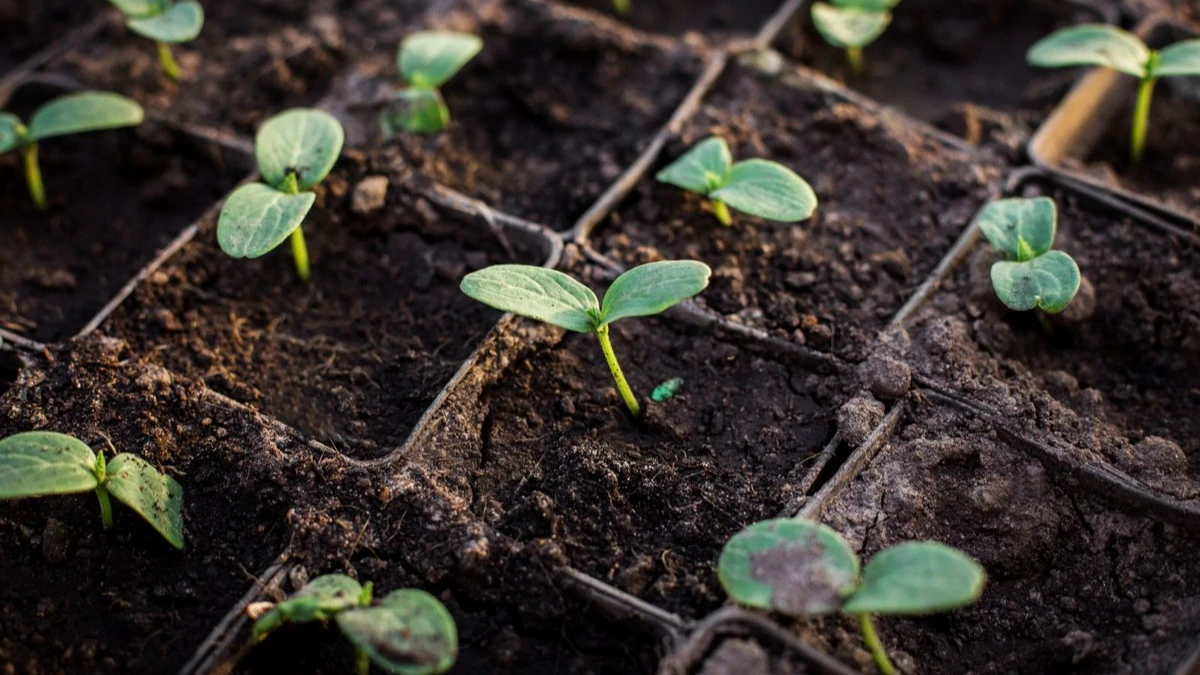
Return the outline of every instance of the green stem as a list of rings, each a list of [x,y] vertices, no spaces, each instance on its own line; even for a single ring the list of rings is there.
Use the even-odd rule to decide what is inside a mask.
[[[96,489],[96,493],[100,504],[102,523],[105,530],[111,528],[113,523],[110,497],[106,485],[107,474],[105,457],[102,451],[97,456],[93,469],[93,473],[98,482]]]
[[[181,80],[181,70],[177,62],[174,57],[170,47],[167,43],[159,41],[156,43],[159,59],[165,75],[173,81],[178,82]]]
[[[356,650],[356,669],[358,675],[368,675],[370,667],[370,662],[368,654],[364,649],[360,648]]]
[[[884,648],[874,628],[870,615],[862,613],[859,617],[864,640],[876,664],[883,675],[894,675],[896,669],[888,657]]]
[[[727,205],[722,201],[718,199],[714,199],[711,201],[714,215],[723,226],[732,226],[732,218]]]
[[[37,142],[26,145],[22,150],[28,187],[32,199],[38,209],[44,212],[47,208],[44,186],[38,160],[38,151]]]
[[[605,325],[596,331],[596,335],[618,389],[627,407],[635,418],[641,415],[640,405],[631,390],[620,367],[612,348],[609,336],[609,326]]]
[[[623,16],[629,14],[632,9],[632,0],[613,0],[613,6],[616,13]]]
[[[853,77],[857,78],[861,78],[865,71],[864,59],[863,52],[861,47],[850,47],[846,49],[846,55],[851,71]]]
[[[1154,87],[1157,81],[1154,76],[1141,80],[1139,87],[1137,100],[1133,122],[1131,142],[1131,154],[1132,162],[1136,164],[1141,161],[1143,155],[1148,125]]]
[[[298,278],[303,282],[307,282],[310,277],[310,266],[308,252],[301,224],[294,229],[289,238]],[[282,191],[290,195],[298,194],[299,190],[297,175],[293,172],[287,175],[281,187]]]

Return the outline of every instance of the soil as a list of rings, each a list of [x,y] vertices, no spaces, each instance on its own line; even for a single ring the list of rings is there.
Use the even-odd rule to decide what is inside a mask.
[[[490,264],[512,262],[493,234],[479,222],[461,222],[406,193],[398,175],[389,173],[390,158],[344,158],[319,191],[319,202],[303,224],[314,275],[308,285],[297,281],[288,244],[256,260],[231,259],[215,243],[215,216],[203,222],[198,237],[136,292],[100,330],[129,341],[139,351],[175,372],[203,379],[212,389],[257,407],[356,457],[376,457],[401,445],[421,415],[501,314],[465,297],[457,288],[462,275]],[[350,209],[354,188],[367,176],[383,176],[392,180],[383,208],[360,216]],[[518,262],[542,264],[546,252],[523,251]]]
[[[676,35],[694,32],[700,37],[713,41],[738,38],[744,39],[753,37],[781,6],[781,0],[755,0],[734,4],[717,0],[633,0],[629,16],[616,16],[612,0],[559,0],[574,5],[587,8],[621,20],[638,29],[649,32]]]
[[[810,463],[834,435],[836,410],[857,387],[854,377],[817,373],[748,353],[692,327],[665,319],[643,319],[613,324],[613,346],[632,387],[646,408],[641,422],[632,422],[618,397],[593,336],[533,327],[522,320],[485,345],[475,367],[433,420],[416,461],[485,524],[518,541],[539,548],[553,563],[570,565],[672,611],[695,618],[720,605],[725,595],[716,583],[715,562],[725,540],[748,523],[778,514],[797,493]],[[659,403],[645,398],[661,381],[683,377],[682,389],[675,397]]]
[[[49,139],[39,145],[39,158],[49,205],[47,214],[37,210],[28,194],[20,152],[0,155],[0,227],[7,243],[0,250],[0,327],[33,340],[48,342],[63,340],[77,333],[115,294],[146,263],[247,173],[245,160],[221,153],[213,146],[196,141],[149,121],[136,128]],[[28,85],[15,93],[10,110],[27,119],[30,111],[57,93]]]
[[[1178,80],[1164,79],[1156,86],[1143,160],[1132,166],[1129,155],[1134,99],[1114,115],[1114,120],[1087,159],[1085,169],[1104,178],[1112,184],[1158,200],[1199,219],[1200,213],[1197,203],[1200,198],[1200,153],[1197,142],[1200,137],[1200,124],[1195,115],[1196,102],[1177,85]]]
[[[986,198],[988,182],[998,175],[988,158],[953,148],[820,91],[785,85],[741,67],[732,67],[678,140],[668,144],[657,170],[709,135],[719,135],[728,142],[735,158],[770,157],[792,168],[812,184],[821,202],[812,220],[796,225],[770,223],[736,213],[734,227],[722,228],[700,197],[653,180],[653,170],[611,217],[592,235],[598,250],[630,265],[661,259],[698,259],[714,268],[713,282],[698,302],[725,317],[852,360],[860,360],[876,331],[885,325],[934,266]]]
[[[1060,193],[1051,192],[1060,208],[1057,247],[1073,256],[1096,292],[1094,315],[1071,322],[1058,320],[1051,324],[1052,334],[1033,315],[1012,313],[995,301],[987,275],[993,258],[982,242],[972,264],[959,270],[928,309],[916,318],[909,349],[921,369],[1038,430],[1054,433],[1072,444],[1085,462],[1109,462],[1155,489],[1181,499],[1200,498],[1200,422],[1194,413],[1200,401],[1200,320],[1194,300],[1200,295],[1196,246]]]
[[[582,15],[533,0],[483,2],[440,19],[440,27],[481,35],[485,49],[442,89],[454,122],[447,132],[433,137],[402,133],[395,139],[410,163],[433,179],[502,210],[562,231],[568,228],[644,148],[687,93],[703,65],[697,49],[640,36],[609,22],[594,22]],[[384,100],[398,77],[390,52],[362,69],[367,81],[358,83],[358,100]],[[351,104],[356,109],[347,131],[351,144],[372,142],[378,134],[377,107]]]
[[[927,618],[882,617],[876,621],[882,640],[898,664],[910,664],[906,672],[941,674],[1063,673],[1068,674],[1130,673],[1168,675],[1195,649],[1195,636],[1200,627],[1200,566],[1195,559],[1196,537],[1156,522],[1112,511],[1105,494],[1088,494],[1000,440],[986,424],[928,404],[916,404],[878,458],[833,503],[824,518],[867,557],[884,548],[910,539],[932,539],[958,547],[977,559],[988,570],[988,582],[980,601],[968,608]],[[850,620],[828,620],[821,632],[841,658],[875,673]]]
[[[249,414],[206,402],[202,386],[176,379],[160,368],[140,364],[117,340],[92,340],[52,353],[53,359],[22,372],[21,385],[0,399],[0,437],[37,428],[73,434],[112,458],[105,437],[121,452],[136,453],[184,483],[185,550],[177,551],[127,508],[114,501],[114,528],[102,530],[95,495],[85,494],[0,502],[0,573],[6,581],[0,589],[0,661],[10,673],[172,673],[187,659],[216,622],[253,584],[253,576],[271,563],[285,547],[288,524],[285,513],[305,482],[282,470],[279,457],[298,448],[297,440],[280,436]]]
[[[36,2],[26,2],[22,0],[0,0],[0,76],[4,75],[23,61],[32,56],[71,29],[82,24],[102,10],[107,5],[99,0],[43,0]]]
[[[1031,45],[1055,29],[1082,22],[1096,22],[1097,14],[1067,3],[1038,0],[907,0],[893,11],[894,21],[885,34],[865,49],[866,75],[854,78],[846,64],[844,52],[828,45],[816,32],[807,16],[795,22],[793,32],[784,38],[785,50],[803,63],[836,78],[869,97],[894,106],[917,119],[938,124],[978,142],[984,129],[998,118],[1020,127],[1026,137],[1067,91],[1077,72],[1037,70],[1026,64],[1025,55]]]

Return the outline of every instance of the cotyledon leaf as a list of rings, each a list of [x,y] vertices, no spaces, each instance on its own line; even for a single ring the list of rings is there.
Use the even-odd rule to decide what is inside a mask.
[[[1151,55],[1150,49],[1137,37],[1125,30],[1104,24],[1083,24],[1062,29],[1053,33],[1034,44],[1027,53],[1027,60],[1031,65],[1045,67],[1083,66],[1088,65],[1107,67],[1140,78],[1146,75],[1145,70]]]
[[[706,264],[695,261],[659,261],[638,266],[620,275],[611,285],[604,295],[601,313],[601,326],[625,318],[657,314],[685,299],[700,293],[708,286],[711,270]]]
[[[811,186],[791,169],[773,161],[758,159],[751,159],[736,163],[732,168],[723,186],[709,195],[712,199],[724,202],[736,210],[769,220],[786,223],[799,222],[811,217],[817,206],[817,197]]]
[[[971,604],[980,597],[987,576],[979,564],[961,551],[937,542],[920,541],[903,543],[886,549],[874,556],[864,567],[861,583],[842,608],[845,612],[853,614],[885,614],[918,615],[945,611]]]
[[[357,580],[342,574],[327,574],[313,579],[291,597],[279,603],[256,621],[253,630],[255,639],[260,640],[283,623],[302,623],[327,620],[342,611],[359,606],[363,596],[363,587]]]
[[[162,42],[171,43],[187,42],[197,37],[201,31],[204,21],[204,12],[202,6],[194,0],[185,0],[170,7],[160,14],[130,19],[127,24],[132,31],[145,37]]]
[[[1050,250],[1056,237],[1057,217],[1056,204],[1050,197],[1010,198],[991,201],[976,217],[976,223],[992,246],[1007,255],[1010,260],[1019,260],[1040,255]],[[1028,249],[1023,252],[1020,245],[1023,240]]]
[[[1052,251],[1027,261],[1002,261],[994,263],[991,269],[993,286],[1000,300],[1009,308],[1019,312],[1039,308],[1049,313],[1058,313],[1065,309],[1074,298],[1080,287],[1082,279],[1078,266],[1070,256],[1060,251]]]
[[[873,42],[886,31],[892,20],[892,15],[886,11],[873,10],[856,7],[840,7],[818,2],[813,4],[811,14],[814,27],[829,44],[838,48],[862,48]]]
[[[732,157],[728,146],[724,140],[714,136],[700,142],[672,163],[656,174],[656,180],[679,187],[692,192],[705,195],[721,187],[732,164]]]
[[[303,221],[317,198],[311,191],[290,195],[260,183],[249,183],[238,188],[227,199],[219,216],[217,230],[218,243],[224,252],[235,258],[255,258],[266,254],[283,242]]]
[[[428,88],[441,86],[450,79],[468,62],[483,49],[483,41],[475,35],[446,31],[426,31],[413,34],[403,40],[397,58],[397,65],[404,81],[414,86]]]
[[[1200,75],[1200,39],[1192,39],[1175,43],[1161,50],[1156,66],[1152,75],[1158,77],[1185,76],[1195,76]]]
[[[128,453],[118,455],[108,462],[106,484],[112,497],[125,504],[141,516],[172,545],[180,550],[184,547],[184,538],[182,512],[182,487],[175,479],[160,472],[142,458]]]
[[[564,273],[540,267],[524,265],[496,265],[465,275],[460,286],[461,290],[470,297],[494,308],[578,332],[591,332],[599,328],[600,305],[594,293],[586,286]]]
[[[435,675],[449,670],[455,662],[458,648],[457,630],[453,618],[440,601],[424,591],[413,589],[402,589],[390,593],[375,607],[348,610],[337,615],[336,621],[347,638],[366,653],[374,664],[387,672],[397,675]]]
[[[74,437],[54,432],[25,432],[0,440],[0,499],[5,499],[85,492],[97,488],[98,480],[95,474],[96,456],[90,447]]]
[[[317,184],[327,176],[340,154],[344,141],[344,131],[337,119],[324,111],[313,109],[292,109],[276,115],[264,122],[256,136],[255,149],[257,162],[264,182],[279,189],[289,173],[296,173],[299,190],[305,190]]]
[[[144,112],[140,105],[125,97],[113,93],[88,91],[61,96],[40,107],[29,120],[27,141],[33,142],[52,137],[92,131],[132,126],[142,123]]]
[[[22,130],[23,125],[20,118],[12,114],[0,112],[0,155],[16,148],[22,144]]]

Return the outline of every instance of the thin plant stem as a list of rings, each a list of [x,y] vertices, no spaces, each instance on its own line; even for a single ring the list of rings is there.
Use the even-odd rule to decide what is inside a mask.
[[[358,648],[356,651],[356,670],[358,675],[368,675],[370,668],[370,662],[368,654],[365,649]]]
[[[104,529],[110,529],[113,524],[112,510],[110,497],[105,483],[101,482],[97,487],[96,492],[100,505],[102,522]]]
[[[38,209],[44,212],[47,208],[46,196],[38,159],[38,148],[36,142],[26,145],[22,150],[27,181],[31,198]]]
[[[1137,99],[1132,128],[1131,143],[1131,158],[1133,163],[1139,163],[1143,156],[1149,121],[1153,91],[1158,78],[1150,77],[1142,80],[1139,86]]]
[[[612,348],[609,336],[609,326],[605,325],[596,331],[597,338],[621,396],[629,410],[635,418],[641,415],[640,405],[632,392],[620,367]]]
[[[865,643],[871,653],[876,664],[883,675],[893,675],[896,671],[895,667],[890,660],[875,630],[873,623],[869,614],[863,614],[859,616],[860,624]]]
[[[295,228],[289,237],[295,265],[298,278],[303,282],[307,282],[310,277],[310,266],[308,252],[302,228],[302,223]],[[295,173],[288,173],[280,189],[287,194],[294,195],[299,193],[298,179]]]
[[[846,50],[846,55],[851,71],[852,76],[856,78],[860,78],[864,75],[865,69],[863,51],[861,47],[848,47]]]
[[[718,199],[713,199],[711,203],[714,215],[723,226],[732,226],[732,218],[730,212],[726,203]]]
[[[175,59],[170,47],[166,42],[158,41],[156,43],[158,55],[164,74],[174,82],[180,82],[181,78],[181,71],[180,67]]]

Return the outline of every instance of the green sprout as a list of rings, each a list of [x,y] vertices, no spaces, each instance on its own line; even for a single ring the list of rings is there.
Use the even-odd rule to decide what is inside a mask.
[[[882,35],[892,21],[891,11],[901,0],[831,0],[831,4],[817,1],[811,8],[811,18],[816,29],[831,46],[845,50],[854,77],[861,77],[864,72],[863,49]]]
[[[714,216],[725,226],[733,224],[728,206],[748,214],[770,220],[787,223],[800,222],[810,217],[817,206],[817,198],[811,186],[801,177],[783,165],[764,159],[751,159],[734,163],[726,142],[718,137],[711,137],[699,143],[677,160],[656,174],[656,180],[708,197],[711,201]]]
[[[127,505],[143,518],[176,549],[184,548],[182,512],[182,488],[174,479],[160,472],[140,457],[128,453],[117,454],[107,463],[103,453],[96,454],[88,445],[69,435],[50,432],[27,432],[0,439],[0,500],[79,493],[94,491],[99,499],[103,528],[110,529],[113,523],[110,496]]]
[[[253,626],[253,641],[260,642],[271,632],[283,624],[335,620],[343,635],[355,645],[357,652],[357,673],[367,675],[371,663],[394,675],[435,675],[449,670],[457,659],[458,639],[454,619],[440,601],[424,591],[413,589],[400,589],[389,594],[373,606],[373,585],[369,582],[363,585],[346,575],[330,574],[315,578],[290,598],[274,606],[259,618]]]
[[[204,12],[202,6],[194,0],[185,0],[178,2],[171,0],[108,0],[111,4],[117,7],[125,17],[128,28],[138,34],[155,41],[160,62],[164,72],[171,80],[178,82],[181,78],[181,70],[172,53],[169,44],[192,41],[200,34],[204,21]]]
[[[273,250],[289,237],[298,277],[306,282],[310,275],[308,253],[302,229],[303,220],[315,202],[317,196],[309,190],[328,175],[340,154],[344,139],[344,129],[334,117],[320,110],[294,109],[276,115],[265,122],[256,135],[255,152],[262,181],[243,185],[230,194],[220,213],[217,229],[218,242],[223,251],[235,258],[257,258]]]
[[[638,266],[620,275],[609,287],[602,304],[588,287],[564,273],[539,267],[523,265],[496,265],[468,274],[461,282],[461,290],[470,297],[492,307],[577,332],[595,334],[621,396],[634,418],[641,415],[639,403],[633,394],[618,363],[609,338],[609,325],[620,319],[658,314],[681,301],[697,294],[707,287],[711,271],[707,265],[693,261],[661,261]]]
[[[1178,42],[1161,50],[1152,50],[1136,36],[1117,27],[1101,24],[1085,24],[1056,31],[1033,45],[1028,52],[1027,59],[1030,64],[1038,67],[1102,66],[1136,77],[1140,80],[1131,134],[1131,158],[1134,163],[1139,162],[1143,155],[1154,88],[1158,79],[1164,77],[1200,75],[1200,38]]]
[[[823,524],[801,519],[772,519],[753,524],[732,537],[721,552],[718,565],[718,579],[730,597],[739,604],[796,617],[827,615],[838,610],[858,618],[865,642],[882,674],[891,675],[896,672],[875,630],[871,615],[922,615],[942,612],[975,603],[982,593],[986,576],[981,566],[961,551],[933,541],[909,541],[880,551],[860,570],[859,559],[839,533]]]
[[[1037,308],[1052,314],[1063,311],[1071,302],[1080,288],[1082,276],[1076,262],[1065,252],[1051,250],[1056,234],[1057,212],[1055,202],[1048,197],[1002,199],[991,202],[980,213],[975,221],[993,248],[1007,256],[1007,260],[996,262],[991,269],[993,287],[1002,303],[1015,311],[1025,311]]]
[[[615,12],[620,15],[627,16],[632,10],[632,0],[613,0],[612,4]]]
[[[439,88],[455,75],[482,50],[483,41],[475,35],[441,31],[423,31],[409,36],[402,42],[397,57],[397,66],[407,87],[396,94],[392,104],[380,119],[384,138],[391,138],[400,130],[418,133],[441,133],[450,124],[450,114]]]
[[[0,155],[16,149],[23,154],[27,185],[32,199],[38,209],[45,211],[47,206],[44,186],[38,160],[38,142],[48,138],[92,131],[111,129],[139,125],[143,119],[143,109],[134,101],[115,94],[100,92],[83,92],[61,96],[45,104],[34,112],[27,126],[19,118],[11,113],[0,112]]]

